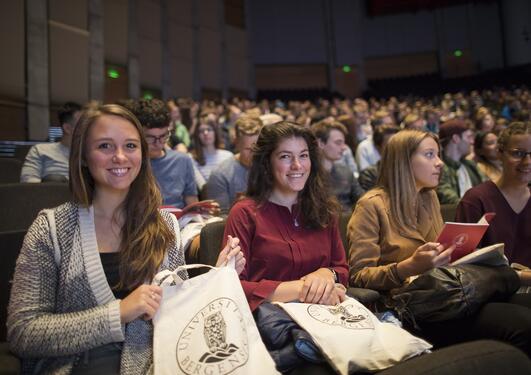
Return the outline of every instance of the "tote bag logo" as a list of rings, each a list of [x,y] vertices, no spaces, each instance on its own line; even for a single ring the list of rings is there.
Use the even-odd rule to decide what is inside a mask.
[[[366,310],[358,306],[351,304],[345,304],[347,305],[332,306],[314,305],[310,305],[307,310],[310,316],[320,322],[334,326],[340,326],[349,329],[374,329],[374,326]]]
[[[454,245],[455,243],[456,247],[460,247],[464,245],[468,240],[469,237],[467,233],[462,233],[457,236],[456,236],[454,240]]]
[[[212,301],[200,310],[185,327],[176,345],[176,357],[179,368],[186,374],[209,374],[223,375],[231,372],[247,363],[249,355],[247,333],[243,316],[238,306],[231,298],[219,298]]]

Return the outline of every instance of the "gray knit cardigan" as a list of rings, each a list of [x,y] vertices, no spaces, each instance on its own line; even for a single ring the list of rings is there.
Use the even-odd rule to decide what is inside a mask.
[[[120,322],[119,300],[115,299],[106,279],[100,259],[96,240],[93,210],[79,207],[72,203],[66,203],[52,210],[42,211],[28,230],[16,266],[8,311],[7,327],[9,344],[12,351],[22,358],[22,373],[69,374],[73,366],[83,353],[93,348],[115,342],[122,342],[121,374],[144,374],[152,371],[152,344],[153,329],[152,322],[137,319],[125,325]],[[160,212],[175,234],[176,239],[169,249],[160,269],[173,269],[185,263],[181,244],[178,223],[174,216],[166,212]]]

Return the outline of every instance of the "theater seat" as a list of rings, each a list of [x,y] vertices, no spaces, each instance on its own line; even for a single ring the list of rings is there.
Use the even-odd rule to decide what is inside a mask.
[[[17,231],[0,232],[0,255],[2,259],[0,263],[0,341],[6,341],[6,328],[7,308],[10,292],[12,279],[15,267],[16,260],[20,251],[26,231],[24,230]]]
[[[0,232],[0,255],[2,258],[2,262],[0,262],[0,375],[7,374],[16,374],[20,373],[20,367],[19,360],[14,355],[10,353],[6,342],[6,331],[7,309],[9,299],[12,280],[16,262],[26,231],[21,230],[19,231]]]
[[[13,158],[0,158],[0,184],[9,183],[18,183],[20,180],[21,169],[23,164],[21,161]]]
[[[0,375],[15,375],[20,374],[21,371],[20,360],[10,352],[8,346],[7,342],[0,342]]]
[[[19,230],[27,230],[37,215],[39,211],[45,208],[53,208],[71,199],[71,195],[67,184],[61,183],[16,183],[12,184],[0,184],[0,206],[3,214],[0,218],[0,232]]]
[[[440,209],[442,217],[444,222],[451,222],[455,221],[455,217],[457,206],[457,204],[443,204]]]

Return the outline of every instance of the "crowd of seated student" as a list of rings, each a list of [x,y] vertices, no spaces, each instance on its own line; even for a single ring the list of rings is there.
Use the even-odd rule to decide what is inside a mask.
[[[138,119],[146,144],[143,153],[160,190],[162,204],[183,208],[199,199],[198,181],[206,186],[206,197],[219,201],[223,213],[229,214],[226,232],[240,236],[249,265],[241,276],[252,307],[264,300],[288,299],[298,295],[301,299],[321,303],[342,300],[342,292],[331,288],[332,281],[343,281],[344,259],[337,258],[337,213],[334,203],[322,197],[328,184],[347,212],[354,210],[349,227],[350,244],[350,284],[386,291],[403,283],[406,278],[447,262],[452,249],[445,249],[434,242],[442,226],[439,204],[460,202],[458,220],[476,221],[483,212],[495,210],[504,229],[493,223],[483,243],[504,242],[509,259],[530,267],[529,209],[530,153],[529,136],[531,93],[526,89],[447,94],[440,98],[345,100],[294,101],[289,103],[233,99],[224,105],[211,101],[195,102],[183,99],[165,103],[156,99],[129,100],[122,102]],[[477,316],[458,322],[446,322],[455,334],[445,330],[445,326],[424,326],[425,335],[435,342],[445,344],[485,337],[507,341],[530,354],[529,296],[519,296],[507,304],[486,304]],[[291,236],[275,242],[292,241],[298,230],[312,228],[307,238],[323,231],[333,240],[328,255],[316,262],[304,263],[296,275],[292,269],[275,270],[268,266],[266,249],[272,249],[268,233],[257,237],[255,232],[273,230],[275,225],[296,227],[281,233]],[[491,174],[492,182],[477,168],[476,161],[501,166],[501,176]],[[495,115],[522,120],[521,125],[512,124],[500,136],[498,146],[495,138],[507,125]],[[368,192],[358,201],[363,192],[358,181],[358,170],[364,176],[369,172]],[[486,134],[471,156],[474,132],[480,130]],[[133,130],[137,123],[119,111],[103,115],[123,117]],[[237,154],[221,149],[222,140]],[[515,317],[510,321],[495,319],[508,314]],[[522,272],[522,283],[528,282],[529,273]],[[184,134],[193,134],[188,146]],[[66,128],[64,142],[72,132]],[[248,198],[237,203],[245,191]],[[117,240],[113,248],[120,248],[122,242]],[[302,255],[308,245],[299,245]],[[138,144],[138,133],[130,135]],[[90,201],[79,201],[87,206],[94,202]],[[85,130],[93,125],[84,121]],[[450,337],[455,341],[445,342]]]

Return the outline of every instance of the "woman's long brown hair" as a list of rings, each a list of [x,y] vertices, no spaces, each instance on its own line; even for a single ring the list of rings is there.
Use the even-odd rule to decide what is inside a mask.
[[[421,200],[422,196],[427,195],[435,196],[431,189],[422,189],[418,194],[413,171],[411,164],[411,158],[423,140],[427,138],[431,138],[439,145],[438,137],[434,134],[422,131],[406,129],[399,132],[391,137],[384,150],[380,164],[379,175],[376,188],[383,189],[389,197],[391,218],[397,228],[406,233],[414,233],[416,224],[417,215],[416,210]],[[428,208],[434,216],[438,215],[436,222],[440,222],[440,226],[442,226],[442,219],[440,219],[440,212],[437,199],[435,197],[432,206]]]
[[[162,202],[162,198],[152,173],[148,153],[148,147],[140,124],[134,115],[126,109],[118,105],[95,105],[85,108],[73,132],[69,164],[70,170],[70,188],[74,201],[82,207],[89,207],[93,202],[95,191],[95,183],[86,163],[86,140],[91,126],[103,116],[117,116],[131,123],[137,129],[141,142],[142,164],[138,175],[131,185],[128,194],[119,208],[124,218],[124,223],[121,229],[120,259],[119,268],[120,279],[119,284],[114,288],[131,290],[152,278],[163,260],[168,248],[175,240],[175,236],[160,214],[158,209]]]

